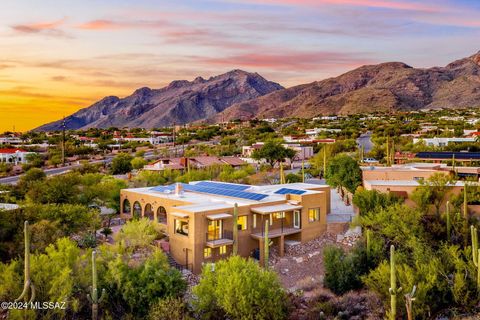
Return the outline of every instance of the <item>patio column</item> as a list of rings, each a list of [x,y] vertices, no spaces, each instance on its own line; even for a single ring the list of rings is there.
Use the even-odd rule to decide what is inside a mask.
[[[284,255],[284,237],[283,233],[280,237],[280,257],[283,257]]]

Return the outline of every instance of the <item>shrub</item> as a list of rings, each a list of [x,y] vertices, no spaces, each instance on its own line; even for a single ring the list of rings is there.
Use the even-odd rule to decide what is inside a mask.
[[[247,260],[238,256],[233,256],[226,260],[222,260],[215,264],[214,271],[211,264],[204,266],[200,283],[193,290],[198,299],[194,301],[194,307],[202,319],[222,319],[224,314],[227,318],[238,319],[261,319],[265,320],[284,319],[286,314],[286,296],[275,273],[261,269],[253,260]]]
[[[193,319],[188,315],[188,311],[187,307],[181,298],[175,298],[170,297],[160,300],[151,307],[148,316],[148,320],[186,320]]]

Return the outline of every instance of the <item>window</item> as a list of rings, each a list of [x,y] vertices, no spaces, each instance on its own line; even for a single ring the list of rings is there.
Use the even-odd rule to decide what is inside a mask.
[[[224,246],[219,247],[219,254],[221,255],[225,255],[227,252],[227,248],[224,244]]]
[[[238,230],[246,230],[247,228],[247,216],[239,216],[237,222]]]
[[[255,214],[253,214],[253,228],[256,228],[257,220],[256,222],[257,218],[257,215]]]
[[[285,217],[285,212],[278,212],[276,213],[275,214],[275,218],[277,219],[281,219]]]
[[[222,220],[209,220],[208,223],[208,236],[207,241],[211,241],[221,239],[222,237]]]
[[[308,210],[308,212],[309,222],[313,222],[321,220],[320,219],[320,209],[318,208],[312,208]]]
[[[175,231],[176,234],[180,234],[183,235],[188,236],[188,233],[189,225],[187,220],[183,220],[175,219],[174,225]]]
[[[204,258],[210,258],[212,255],[212,249],[207,247],[205,248],[204,249]]]

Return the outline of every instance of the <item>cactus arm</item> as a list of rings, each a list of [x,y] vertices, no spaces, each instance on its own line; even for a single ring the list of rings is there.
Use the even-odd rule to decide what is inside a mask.
[[[32,303],[34,301],[35,297],[35,286],[32,284],[30,284],[31,292],[31,297],[29,303]]]
[[[26,298],[28,293],[29,287],[31,291],[31,297],[29,301],[33,302],[35,295],[35,289],[30,277],[30,240],[31,240],[30,236],[29,225],[28,221],[24,221],[24,243],[25,241],[24,248],[25,246],[24,255],[24,288],[21,294],[15,301],[16,303],[22,299],[27,300]]]

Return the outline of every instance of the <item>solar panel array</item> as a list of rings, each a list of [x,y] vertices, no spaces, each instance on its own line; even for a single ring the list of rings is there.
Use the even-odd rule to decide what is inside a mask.
[[[251,187],[247,185],[233,184],[223,183],[219,182],[207,181],[202,181],[195,184],[197,186],[207,187],[216,188],[222,188],[230,190],[243,191]]]
[[[301,190],[285,188],[278,189],[280,190],[275,191],[275,194],[296,194],[300,195],[305,193],[306,192],[305,190]]]
[[[480,152],[420,152],[415,155],[416,158],[427,159],[452,159],[453,157],[458,160],[465,160],[476,159],[474,160],[480,159]]]
[[[224,196],[239,198],[258,201],[268,197],[268,195],[257,193],[242,191],[222,188],[214,187],[209,187],[196,185],[184,184],[184,190],[189,191],[204,193],[213,194],[217,195]]]
[[[151,188],[151,190],[160,192],[173,191],[175,189],[175,185],[171,185],[167,186],[159,186]]]

